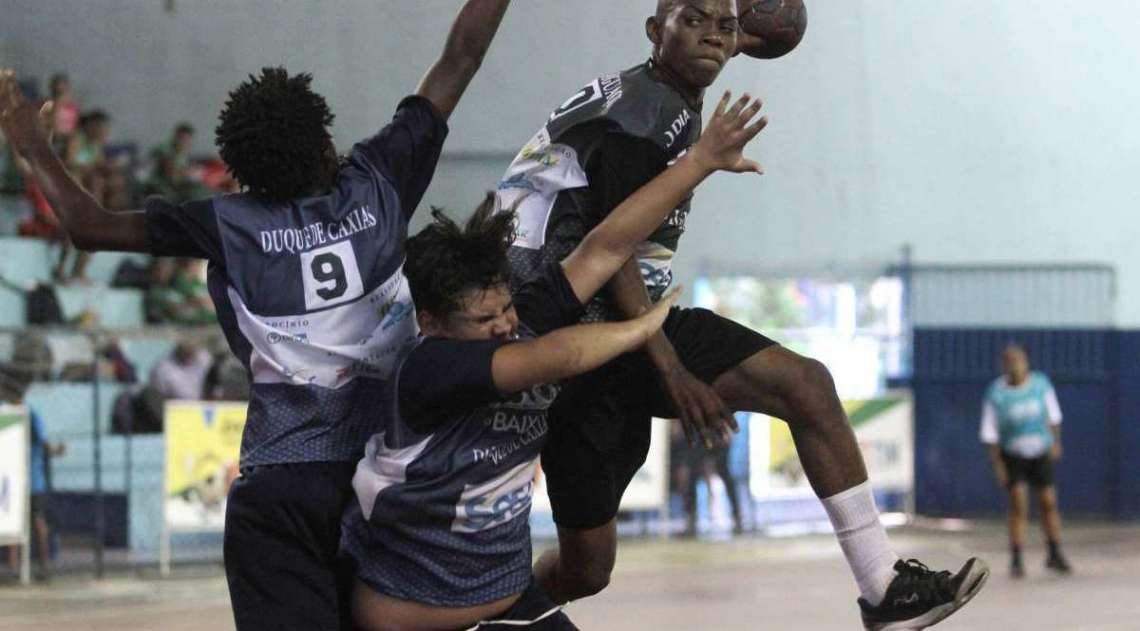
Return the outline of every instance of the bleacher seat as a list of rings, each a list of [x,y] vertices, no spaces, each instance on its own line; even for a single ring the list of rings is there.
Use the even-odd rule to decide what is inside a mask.
[[[105,252],[93,253],[85,274],[92,280],[99,284],[109,285],[121,263],[126,260],[131,260],[145,267],[149,261],[149,256],[135,253]]]
[[[16,291],[6,287],[0,287],[0,328],[10,329],[15,329],[22,328],[26,323],[26,301],[25,296],[22,292]]]
[[[175,340],[168,339],[128,338],[122,340],[121,347],[130,362],[134,364],[139,380],[143,382],[147,381],[151,370],[160,360],[169,354],[175,345]]]
[[[142,290],[126,289],[110,289],[99,287],[68,286],[57,288],[57,295],[65,318],[70,320],[79,316],[86,310],[93,311],[99,315],[99,326],[110,329],[123,329],[141,327],[144,323],[144,299]]]
[[[58,252],[49,244],[43,240],[12,237],[0,238],[0,274],[6,281],[24,286],[29,286],[39,282],[48,282],[51,278],[51,271],[57,260]]]
[[[90,383],[35,383],[29,389],[26,396],[27,404],[41,415],[50,440],[68,440],[72,437],[81,437],[90,436],[93,431],[92,420],[95,412],[94,385]],[[115,397],[125,389],[132,386],[109,383],[99,383],[99,406],[98,415],[101,431],[105,434],[110,433],[112,409]]]

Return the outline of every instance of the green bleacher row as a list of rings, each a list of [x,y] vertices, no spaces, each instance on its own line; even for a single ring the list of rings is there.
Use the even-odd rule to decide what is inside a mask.
[[[144,325],[144,297],[142,291],[134,289],[114,289],[107,287],[123,260],[131,259],[145,265],[148,257],[140,254],[99,252],[93,256],[87,270],[87,276],[95,283],[88,287],[75,286],[57,287],[57,295],[65,317],[72,320],[86,310],[98,313],[101,327],[113,329],[135,328]],[[0,238],[0,276],[8,283],[26,287],[42,282],[50,282],[59,251],[58,247],[43,240],[6,236]],[[21,292],[6,287],[0,291],[0,327],[20,327],[25,325],[25,299]]]

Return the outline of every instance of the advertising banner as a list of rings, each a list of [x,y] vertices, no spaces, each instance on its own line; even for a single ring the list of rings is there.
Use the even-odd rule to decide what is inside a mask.
[[[164,513],[168,531],[221,531],[224,527],[225,505],[230,485],[238,477],[241,439],[246,417],[246,403],[212,403],[177,401],[167,403],[165,409],[166,464],[164,492]]]

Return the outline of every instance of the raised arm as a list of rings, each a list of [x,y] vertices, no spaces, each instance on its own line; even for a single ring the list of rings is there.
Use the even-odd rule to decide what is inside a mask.
[[[141,212],[111,213],[104,208],[74,180],[52,147],[50,141],[50,127],[45,118],[50,112],[50,104],[39,110],[24,98],[17,83],[14,71],[5,69],[0,72],[0,127],[17,153],[26,160],[29,169],[51,203],[62,225],[78,248],[86,250],[112,250],[144,252],[148,250],[145,215]]]
[[[502,392],[518,392],[536,384],[550,383],[589,372],[619,356],[643,346],[662,325],[679,293],[675,290],[647,312],[635,319],[618,322],[576,325],[559,329],[535,339],[503,346],[496,351],[492,360],[492,375],[496,388]]]
[[[418,86],[416,94],[430,100],[445,118],[449,118],[481,64],[508,8],[511,0],[467,0],[454,21],[441,56],[429,69]]]
[[[730,108],[731,96],[727,91],[718,105],[706,131],[688,154],[618,205],[562,262],[565,273],[579,299],[584,303],[589,301],[630,258],[636,247],[651,235],[677,206],[708,176],[719,170],[741,173],[763,173],[758,163],[743,158],[743,149],[767,124],[765,117],[751,123],[763,105],[746,94]]]

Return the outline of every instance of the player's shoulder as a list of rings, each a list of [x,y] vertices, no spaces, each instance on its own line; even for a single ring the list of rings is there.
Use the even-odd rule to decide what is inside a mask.
[[[992,400],[1002,391],[1006,388],[1007,384],[1004,375],[999,375],[990,382],[986,389],[986,398]]]
[[[1031,371],[1030,376],[1034,383],[1044,388],[1052,388],[1052,383],[1049,377],[1045,373],[1038,371]]]
[[[603,75],[594,79],[564,102],[551,116],[547,126],[553,140],[572,129],[589,122],[606,122],[600,128],[640,138],[649,139],[666,148],[696,119],[699,123],[699,114],[693,111],[678,93],[652,76],[649,62],[622,71]]]

